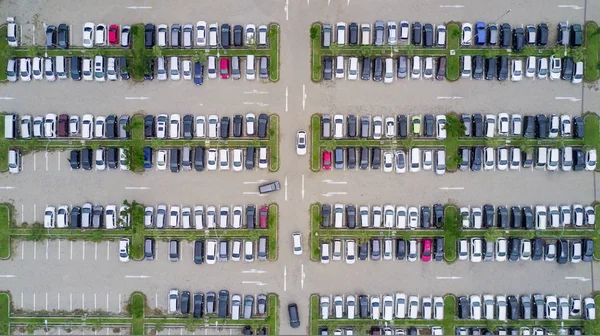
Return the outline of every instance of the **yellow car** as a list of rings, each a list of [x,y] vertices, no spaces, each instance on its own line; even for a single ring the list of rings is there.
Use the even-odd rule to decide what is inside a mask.
[[[421,131],[421,117],[419,116],[413,116],[411,120],[412,120],[413,134],[418,135],[420,135]]]

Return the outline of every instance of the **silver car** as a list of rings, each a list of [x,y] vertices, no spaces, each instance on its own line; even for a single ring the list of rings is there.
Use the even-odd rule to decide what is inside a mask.
[[[376,21],[375,24],[374,43],[377,46],[382,46],[384,43],[384,30],[385,30],[383,21]]]

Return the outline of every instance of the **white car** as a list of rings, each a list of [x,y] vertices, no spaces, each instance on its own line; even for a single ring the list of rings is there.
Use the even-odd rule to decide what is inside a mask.
[[[485,147],[484,150],[484,170],[493,170],[495,165],[494,148],[492,147]]]
[[[418,228],[419,223],[418,222],[418,208],[416,207],[409,207],[408,210],[408,226],[410,229],[414,229]]]
[[[80,119],[78,115],[71,115],[69,118],[69,135],[71,136],[75,136],[79,135],[80,129],[79,125],[79,121]]]
[[[34,80],[43,80],[43,74],[44,76],[43,67],[43,59],[40,57],[34,57],[32,61],[32,72]]]
[[[497,169],[500,171],[504,171],[508,170],[509,160],[509,155],[508,148],[504,147],[497,149]]]
[[[95,56],[94,58],[93,71],[94,80],[98,82],[104,82],[105,80],[105,74],[104,57],[102,56]]]
[[[206,22],[204,21],[198,21],[196,25],[196,45],[201,47],[205,47],[207,42],[206,39]]]
[[[53,113],[49,113],[45,115],[44,124],[44,137],[49,138],[56,138],[57,136],[56,130],[57,124],[57,115]]]
[[[156,160],[157,171],[158,170],[166,170],[167,168],[167,150],[162,149],[157,151]]]
[[[206,241],[206,263],[210,265],[216,263],[217,255],[217,249],[218,245],[217,241],[213,239],[210,239]]]
[[[568,297],[559,297],[558,300],[558,314],[560,319],[563,320],[568,320],[569,318],[569,302],[567,298]]]
[[[348,61],[348,80],[357,80],[359,71],[358,66],[358,58],[356,57],[350,57]]]
[[[303,252],[302,247],[302,240],[301,233],[297,232],[294,232],[292,235],[293,247],[293,254],[296,255],[302,255]]]
[[[235,171],[243,171],[243,150],[241,149],[234,149],[232,155],[232,170]]]
[[[501,237],[496,242],[496,248],[495,255],[496,261],[502,262],[507,260],[507,241],[506,239]]]
[[[341,46],[345,45],[346,43],[346,24],[343,22],[338,22],[336,25],[337,44]]]
[[[585,219],[585,224],[588,225],[595,225],[595,211],[593,206],[592,206],[589,205],[584,207]]]
[[[17,35],[17,25],[16,25],[14,17],[7,17],[7,31],[6,36],[8,43],[9,47],[18,47],[19,43]]]
[[[395,217],[394,206],[389,204],[388,205],[384,205],[383,213],[384,217],[384,227],[388,228],[392,228],[395,227]]]
[[[566,137],[570,137],[571,135],[571,131],[572,125],[571,121],[571,117],[572,116],[563,114],[560,117],[561,132],[561,136]]]
[[[385,120],[385,136],[389,138],[391,138],[395,137],[394,117],[386,117]]]
[[[107,28],[105,24],[101,23],[95,27],[95,42],[95,46],[103,46],[107,45]]]
[[[219,149],[219,170],[229,170],[229,150],[227,149]]]
[[[421,162],[420,157],[420,148],[414,147],[412,149],[411,147],[410,158],[410,169],[409,167],[410,172],[416,172],[420,171]]]
[[[457,255],[458,253],[458,259],[463,261],[469,259],[469,254],[468,241],[465,239],[459,239],[457,245],[458,243]]]
[[[459,212],[461,220],[462,227],[465,228],[469,228],[470,226],[469,212],[469,208],[465,207],[460,207]]]
[[[422,314],[422,318],[426,320],[430,320],[432,317],[432,307],[432,298],[430,297],[423,297],[422,300],[422,308],[421,312]]]
[[[526,65],[525,75],[527,78],[531,78],[535,77],[536,71],[536,65],[537,67],[536,61],[536,57],[534,56],[530,56],[527,58]]]
[[[259,150],[259,156],[258,165],[259,169],[267,169],[268,165],[268,147],[260,147]]]
[[[216,115],[209,115],[208,120],[208,138],[212,139],[216,139],[218,136],[218,131],[219,117]]]
[[[383,298],[382,312],[383,312],[382,316],[385,321],[390,321],[393,319],[394,315],[394,301],[392,295],[384,295]]]
[[[86,48],[93,48],[94,46],[94,38],[95,24],[92,22],[86,22],[83,27],[83,47]]]
[[[462,26],[462,33],[461,44],[467,46],[471,45],[471,42],[473,35],[472,36],[473,31],[472,24],[468,23],[463,23]]]
[[[477,263],[482,261],[483,250],[483,242],[482,238],[471,238],[471,243],[470,241],[471,248],[470,255],[471,262],[473,262]]]
[[[549,70],[548,65],[548,59],[543,57],[542,57],[538,59],[537,70],[537,78],[540,79],[547,79]]]
[[[181,62],[182,66],[182,70],[181,70],[183,77],[184,80],[191,80],[192,78],[192,65],[191,60],[184,60]]]
[[[404,151],[398,150],[400,151],[396,151],[395,158],[396,173],[405,173],[406,171],[406,167],[407,163],[406,159],[406,155]]]
[[[382,207],[380,206],[373,206],[372,209],[372,213],[373,227],[377,228],[381,227],[382,221]]]
[[[55,226],[55,214],[56,208],[52,206],[48,206],[45,210],[44,215],[44,228],[54,228]]]
[[[306,137],[306,132],[304,131],[299,131],[297,132],[296,141],[296,149],[297,155],[306,155],[307,150]]]
[[[88,58],[83,58],[82,63],[82,76],[84,81],[93,81],[94,79],[94,75],[92,71],[92,59]]]
[[[240,229],[242,225],[242,223],[243,207],[238,205],[239,206],[233,206],[232,212],[233,216],[232,223],[232,227],[235,229]]]
[[[171,80],[180,80],[180,75],[179,58],[176,56],[171,56],[169,62],[169,70],[168,72],[170,81]]]
[[[586,165],[585,169],[588,171],[594,171],[596,168],[597,154],[596,149],[589,149],[586,153]]]
[[[376,320],[380,319],[381,309],[381,304],[379,296],[371,296],[370,302],[371,314],[371,319]]]
[[[165,24],[159,24],[157,27],[156,45],[160,47],[167,47],[168,41],[167,43],[168,30],[168,26]]]
[[[217,78],[216,61],[216,57],[214,56],[209,56],[207,62],[207,70],[208,78],[211,79],[215,79]]]
[[[207,170],[212,171],[213,171],[217,170],[217,166],[218,156],[217,149],[209,149],[207,153]]]
[[[338,79],[344,79],[345,73],[345,65],[344,56],[338,56],[336,57],[335,68],[335,78]]]
[[[217,48],[218,46],[218,30],[219,28],[217,23],[213,23],[209,25],[208,38],[208,44],[210,48]]]
[[[21,81],[31,81],[31,62],[30,58],[21,58],[19,61],[19,69],[18,67],[19,72],[19,76]]]
[[[572,78],[572,84],[578,84],[582,82],[584,67],[583,62],[581,61],[575,63],[574,70]]]
[[[129,244],[130,242],[128,238],[121,238],[119,241],[119,260],[122,262],[128,262],[129,260]]]
[[[507,113],[499,113],[498,116],[498,135],[503,136],[507,136],[509,132],[509,117]],[[514,121],[514,117],[513,115],[513,119]]]
[[[433,169],[433,151],[431,150],[424,150],[423,153],[423,170],[429,171]]]
[[[425,59],[423,73],[423,78],[428,79],[432,79],[433,77],[433,57],[426,57]]]
[[[483,295],[483,315],[485,319],[489,320],[493,320],[495,317],[495,307],[494,296],[492,295],[487,294]]]
[[[245,45],[248,46],[256,44],[256,38],[255,40],[256,32],[256,26],[253,24],[247,24],[245,28],[246,36],[245,41]]]
[[[330,298],[326,296],[321,296],[320,299],[320,305],[321,319],[326,320],[328,319],[330,310]]]
[[[437,134],[437,138],[438,140],[442,140],[446,139],[447,134],[446,127],[446,116],[444,115],[436,115]]]
[[[202,206],[195,206],[194,209],[194,223],[196,230],[200,230],[204,228],[204,207]]]
[[[195,129],[196,137],[201,138],[205,138],[206,136],[206,120],[204,116],[196,116]]]
[[[181,116],[178,114],[171,114],[169,118],[169,138],[172,139],[178,139],[180,136],[180,132]]]
[[[66,205],[60,205],[57,212],[56,219],[56,227],[59,228],[66,228],[68,227],[69,211],[69,207]]]
[[[44,61],[44,73],[47,81],[55,81],[56,79],[56,73],[55,68],[54,61],[52,57],[46,57]]]
[[[420,79],[421,77],[421,61],[420,56],[414,56],[413,58],[411,74],[411,79]]]
[[[526,261],[531,259],[531,241],[528,239],[524,239],[521,241],[520,252],[520,260]]]
[[[247,113],[246,116],[245,121],[246,119],[246,132],[248,136],[251,136],[255,134],[255,115],[252,113]]]
[[[558,170],[559,162],[559,149],[557,148],[549,148],[547,154],[547,170],[550,171],[554,171]]]
[[[383,171],[386,172],[392,172],[394,165],[394,157],[392,152],[387,152],[387,151],[383,153]]]
[[[479,320],[481,319],[482,311],[482,306],[481,297],[478,295],[471,295],[470,298],[470,303],[469,305],[471,310],[470,313],[471,319],[475,320]]]
[[[547,319],[554,320],[558,318],[558,300],[556,296],[552,295],[547,295],[545,298],[545,307],[546,309],[545,314]]]
[[[346,240],[346,248],[345,252],[346,256],[346,263],[349,264],[354,264],[356,260],[356,248],[355,241],[353,240]]]
[[[109,57],[107,60],[107,70],[106,68],[107,79],[111,81],[115,81],[119,78],[117,76],[116,65],[116,61],[115,57]]]
[[[407,40],[409,37],[409,22],[405,20],[401,20],[400,23],[400,33],[399,33],[401,41],[402,40]]]
[[[402,293],[396,293],[395,296],[395,317],[399,319],[401,319],[405,318],[407,308],[406,307],[407,302],[406,301],[406,294]]]
[[[356,310],[356,299],[354,295],[347,295],[346,298],[346,310],[347,318],[349,319],[353,319],[355,318]]]
[[[387,35],[388,39],[387,41],[389,45],[396,45],[397,43],[397,25],[395,21],[388,21],[387,24]]]
[[[408,315],[407,317],[411,319],[416,319],[418,315],[419,305],[419,300],[418,296],[410,296],[408,302]],[[411,240],[411,242],[413,241],[415,240]]]
[[[117,216],[117,210],[116,205],[112,204],[106,206],[105,217],[105,228],[108,229],[116,229],[117,227],[117,222],[116,224]]]
[[[561,72],[562,66],[562,61],[560,57],[558,57],[550,56],[550,80],[556,80],[560,79]]]
[[[515,136],[519,136],[522,135],[522,126],[523,122],[522,115],[518,114],[512,114],[511,117],[511,122],[510,129],[511,135]]]
[[[595,302],[593,298],[591,297],[587,297],[585,298],[584,299],[584,305],[585,319],[588,320],[595,320]]]
[[[446,170],[446,151],[443,149],[439,149],[441,150],[436,150],[435,155],[435,171],[437,175],[441,175],[445,174]]]
[[[511,69],[512,69],[511,76],[511,80],[514,81],[521,81],[522,79],[522,75],[523,69],[522,60],[518,59],[513,59]]]

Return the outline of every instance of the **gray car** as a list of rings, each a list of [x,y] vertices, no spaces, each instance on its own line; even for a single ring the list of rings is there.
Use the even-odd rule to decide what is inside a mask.
[[[261,57],[260,58],[259,77],[262,79],[268,79],[269,75],[268,68],[268,58],[264,56],[263,56]]]
[[[101,205],[97,205],[93,207],[92,216],[92,227],[95,228],[99,228],[103,227],[104,211],[103,207]]]
[[[243,318],[246,319],[250,319],[252,316],[253,312],[254,300],[254,296],[252,295],[246,295],[244,300],[243,313]]]
[[[266,306],[267,302],[266,299],[267,299],[266,295],[262,294],[259,294],[257,297],[257,314],[260,315],[264,315],[266,312]]]
[[[384,32],[385,30],[383,21],[376,21],[375,24],[374,43],[375,46],[382,46],[384,42]]]

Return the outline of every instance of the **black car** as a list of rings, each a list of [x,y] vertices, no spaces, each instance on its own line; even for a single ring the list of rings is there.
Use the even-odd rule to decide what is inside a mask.
[[[509,238],[508,247],[508,260],[511,261],[518,261],[520,256],[520,243],[521,243],[519,238],[511,237],[513,238]]]
[[[371,61],[369,57],[365,57],[362,59],[361,68],[361,80],[369,80],[371,77]]]
[[[206,296],[206,312],[207,314],[211,314],[215,313],[215,312],[216,306],[215,308],[216,300],[216,293],[212,292],[208,292]]]
[[[183,291],[181,294],[180,302],[181,308],[181,313],[184,314],[188,314],[190,310],[190,292],[188,291]]]
[[[493,80],[496,78],[497,68],[496,69],[497,65],[498,62],[496,58],[486,58],[485,61],[485,79],[488,80]]]
[[[503,23],[500,27],[500,46],[504,48],[510,47],[511,45],[511,28],[510,24],[506,23]]]
[[[119,74],[121,79],[124,80],[129,80],[130,78],[130,76],[127,64],[127,57],[125,56],[120,56],[118,60]]]
[[[557,255],[556,260],[558,264],[564,264],[568,262],[569,258],[569,245],[568,241],[560,239],[558,240],[557,241]]]
[[[593,260],[594,247],[593,245],[594,243],[592,239],[583,239],[582,244],[582,259],[584,262],[588,262]]]
[[[497,73],[497,78],[499,81],[503,81],[507,80],[509,71],[508,68],[508,57],[506,56],[500,56],[499,58],[498,56]]]
[[[433,137],[434,135],[435,123],[434,116],[430,114],[426,114],[424,117],[424,136],[429,137]]]
[[[356,167],[356,148],[352,147],[348,147],[346,150],[347,160],[346,159],[348,169],[355,169]]]
[[[56,48],[57,44],[57,27],[53,25],[49,25],[46,29],[46,46],[48,49],[52,49]]]
[[[499,206],[497,209],[497,227],[505,229],[509,228],[509,213],[507,207],[503,206]]]
[[[183,135],[184,139],[188,139],[188,140],[193,138],[194,117],[193,115],[187,114],[189,115],[184,115],[183,120]]]
[[[571,81],[573,76],[574,68],[574,63],[572,58],[570,57],[565,57],[563,60],[561,71],[561,79]]]
[[[381,161],[381,149],[379,148],[372,148],[371,153],[371,168],[374,169],[380,169]]]
[[[373,80],[378,82],[382,80],[383,76],[383,62],[381,57],[377,57],[374,59],[373,76]]]
[[[106,119],[106,128],[105,133],[106,131],[106,138],[111,139],[116,137],[117,116],[113,114],[110,114]]]
[[[155,136],[155,117],[152,115],[146,115],[144,118],[144,134],[146,138],[151,138]]]
[[[398,260],[402,260],[406,259],[406,241],[403,239],[396,239],[396,259]]]
[[[350,45],[354,46],[358,44],[358,34],[359,28],[357,23],[353,22],[349,24],[349,37],[348,41],[349,45]]]
[[[524,228],[527,229],[533,229],[534,225],[533,214],[533,210],[531,207],[527,206],[522,208],[522,223]]]
[[[511,320],[516,320],[520,319],[520,313],[519,315],[520,309],[518,308],[520,308],[518,300],[515,295],[509,295],[511,296],[507,296],[508,314],[508,318]]]
[[[532,139],[535,137],[535,117],[530,115],[528,116],[524,116],[523,123],[523,128],[524,132],[523,133],[525,138]]]
[[[235,47],[239,47],[243,46],[243,27],[240,25],[236,25],[234,26],[233,35],[233,42]]]
[[[359,304],[358,302],[359,307],[358,311],[361,319],[364,319],[369,317],[369,303],[368,296],[364,295],[360,295],[359,298]]]
[[[288,310],[290,326],[293,328],[298,328],[300,325],[300,321],[299,317],[298,306],[294,303],[292,303],[288,305]]]
[[[203,68],[202,64],[198,61],[197,61],[195,62],[194,63],[194,84],[197,85],[202,85],[203,83]]]
[[[90,170],[92,169],[93,157],[92,159],[93,154],[93,150],[90,148],[85,148],[81,150],[81,164],[83,169],[86,170]]]
[[[482,223],[485,228],[490,228],[494,226],[494,208],[493,206],[489,204],[485,204],[483,207],[483,223]]]
[[[359,168],[364,170],[368,168],[369,162],[369,149],[365,147],[362,147],[360,150],[360,161]]]
[[[115,147],[109,147],[106,149],[107,155],[107,162],[108,168],[113,169],[114,169],[118,168],[119,158],[118,153],[118,149]]]
[[[549,134],[548,119],[545,115],[541,114],[540,114],[536,116],[536,137],[539,139],[544,139],[548,138]]]
[[[326,80],[330,80],[332,79],[333,69],[333,62],[331,57],[327,56],[323,58],[323,79]]]
[[[355,115],[349,115],[347,118],[347,136],[350,138],[356,138],[357,134],[357,119]]]
[[[536,43],[537,45],[546,46],[548,41],[548,35],[549,31],[548,27],[546,23],[542,23],[538,25],[537,30],[537,37],[536,35],[537,40]]]
[[[194,167],[196,171],[204,171],[205,167],[205,161],[204,159],[205,155],[205,151],[203,147],[196,147],[194,150]]]
[[[478,113],[474,114],[473,113],[472,122],[472,136],[475,137],[483,137],[483,118],[482,114]]]
[[[269,118],[266,114],[262,113],[259,115],[258,122],[258,137],[261,138],[265,138],[267,137],[268,125]]]
[[[520,27],[518,27],[514,29],[513,34],[513,50],[517,52],[521,51],[524,47],[525,39],[524,33],[524,29]]]
[[[397,136],[400,138],[405,138],[407,137],[408,127],[408,121],[406,115],[398,115],[396,119],[397,119]]]
[[[367,260],[368,256],[368,248],[369,246],[368,242],[364,242],[360,245],[359,252],[359,260]]]
[[[58,47],[62,49],[68,49],[69,47],[69,26],[65,24],[60,24],[58,27]]]
[[[203,316],[204,306],[204,295],[201,293],[196,293],[193,298],[194,302],[193,317],[196,318],[200,318]]]
[[[222,290],[219,292],[218,303],[218,317],[220,318],[226,318],[229,310],[229,292],[226,290]]]
[[[238,114],[239,115],[235,115],[233,119],[233,136],[236,137],[241,137],[243,134],[243,116]]]
[[[156,25],[149,23],[145,25],[144,34],[144,45],[146,49],[152,49],[155,43],[155,26]]]
[[[70,163],[70,167],[73,169],[79,169],[80,167],[80,151],[78,150],[72,150],[70,153],[69,161]]]
[[[433,46],[433,37],[434,35],[433,28],[432,24],[425,24],[423,27],[423,47],[428,48]]]
[[[458,298],[458,310],[457,314],[459,319],[468,319],[469,317],[469,304],[468,300],[466,296],[462,296]]]
[[[350,229],[354,229],[356,226],[356,207],[353,205],[347,205],[345,209],[346,213],[346,226]]]
[[[70,216],[71,229],[76,229],[81,227],[81,209],[79,206],[75,206],[71,209]]]
[[[579,117],[575,117],[573,120],[573,129],[574,137],[577,138],[583,139],[585,131],[584,126],[584,118],[580,116]]]
[[[321,207],[321,226],[326,228],[330,226],[331,210],[331,206],[328,204],[323,204]]]
[[[521,211],[520,207],[516,206],[512,206],[510,212],[510,218],[511,228],[517,228],[517,229],[522,227],[522,220]]]
[[[196,240],[194,243],[194,263],[197,264],[202,264],[204,259],[204,242],[200,240]]]
[[[337,169],[343,169],[344,167],[344,149],[341,147],[336,147],[333,153],[334,159],[334,167]]]
[[[433,223],[436,228],[442,228],[444,220],[444,209],[442,205],[440,204],[434,204],[433,207],[433,211],[434,215],[433,219]]]
[[[572,24],[570,28],[570,42],[569,42],[571,47],[580,47],[582,44],[583,39],[583,35],[582,28],[580,24]]]
[[[226,49],[230,48],[230,39],[231,41],[230,35],[230,31],[231,29],[229,24],[226,23],[221,25],[221,31],[220,40],[222,49]]]
[[[444,257],[444,238],[442,237],[437,237],[435,238],[434,239],[434,254],[433,256],[435,261],[442,261]]]
[[[178,148],[171,148],[169,151],[169,167],[171,172],[179,172],[181,159],[180,158],[181,150]]]
[[[430,228],[431,224],[431,208],[428,206],[422,206],[420,210],[421,212],[420,218],[420,222],[421,228],[425,229]]]
[[[171,47],[173,47],[177,48],[181,46],[181,25],[179,24],[173,24],[171,27]]]
[[[582,149],[573,149],[573,170],[576,171],[582,171],[585,169],[586,163],[585,155]]]
[[[483,56],[479,55],[477,55],[473,57],[473,71],[472,75],[473,79],[478,80],[482,79],[484,74],[484,61]]]
[[[230,130],[230,126],[229,128],[230,122],[230,118],[227,116],[222,116],[220,122],[220,129],[219,133],[221,138],[229,138]]]
[[[471,160],[471,170],[474,171],[480,171],[482,166],[483,154],[483,147],[479,146],[477,146],[473,148]]]
[[[531,259],[535,261],[538,261],[542,259],[544,254],[544,243],[542,239],[540,238],[533,238],[531,241],[531,248],[532,250],[531,255]]]
[[[422,34],[421,29],[422,31],[422,27],[420,23],[421,22],[414,22],[412,25],[412,44],[417,45],[421,45],[421,40]]]

